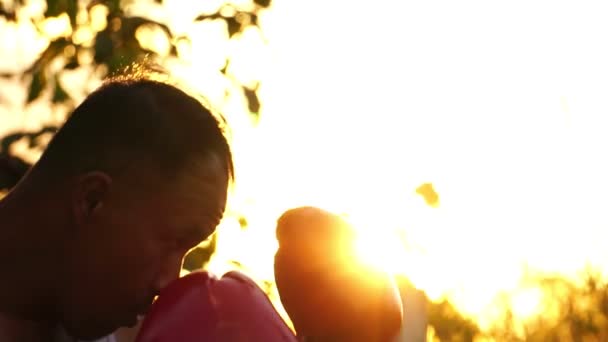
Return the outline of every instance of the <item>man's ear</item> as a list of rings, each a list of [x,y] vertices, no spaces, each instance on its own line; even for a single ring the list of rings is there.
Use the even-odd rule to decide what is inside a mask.
[[[101,209],[107,199],[112,181],[110,176],[103,172],[98,171],[94,171],[82,175],[77,179],[73,193],[72,204],[74,218],[77,224],[83,224],[90,220],[93,215]]]

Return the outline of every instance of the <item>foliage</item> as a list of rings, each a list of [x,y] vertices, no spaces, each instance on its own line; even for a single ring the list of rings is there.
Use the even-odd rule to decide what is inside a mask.
[[[599,272],[587,269],[577,281],[559,276],[542,274],[533,275],[526,281],[536,286],[542,290],[543,296],[540,306],[540,313],[521,323],[523,329],[519,329],[510,309],[505,309],[505,319],[492,329],[491,334],[499,340],[526,341],[604,341],[608,340],[608,283],[603,280]]]
[[[66,72],[80,70],[90,73],[90,77],[102,77],[120,70],[146,56],[161,61],[181,56],[177,45],[191,43],[188,37],[176,34],[171,26],[141,14],[125,11],[132,1],[109,0],[105,1],[47,0],[43,17],[31,19],[44,36],[42,27],[47,20],[67,16],[70,28],[70,34],[48,37],[49,44],[37,57],[33,63],[22,70],[13,71],[0,70],[0,77],[20,80],[26,83],[28,104],[39,99],[48,92],[50,103],[72,106],[74,102],[62,81],[61,75]],[[537,275],[528,279],[529,283],[542,289],[544,295],[541,314],[522,322],[514,316],[512,308],[504,301],[502,320],[498,321],[489,331],[482,332],[475,322],[462,314],[447,300],[436,302],[428,301],[428,322],[436,337],[442,341],[474,341],[477,337],[500,341],[608,341],[608,285],[597,272],[587,272],[580,282],[552,275]],[[192,21],[224,21],[229,39],[233,39],[249,27],[258,27],[260,13],[271,5],[270,0],[251,0],[246,4],[223,3],[215,12],[192,14]],[[12,188],[30,167],[28,163],[10,153],[12,145],[18,141],[26,140],[31,148],[40,144],[40,137],[56,131],[56,126],[46,126],[34,132],[19,131],[8,134],[0,139],[0,191]],[[136,36],[137,29],[147,26],[160,30],[166,37],[169,45],[166,55],[141,45]],[[216,249],[216,239],[214,234],[207,243],[189,253],[184,264],[184,269],[193,270],[202,267]],[[22,20],[18,14],[28,1],[16,0],[11,3],[0,0],[0,17],[7,21],[18,22]],[[250,113],[259,114],[260,104],[255,86],[239,85],[248,103]],[[432,183],[425,183],[415,190],[431,206],[439,206],[439,197]],[[92,12],[104,10],[106,25],[95,28]],[[229,75],[228,61],[219,71],[232,82],[235,78]],[[86,40],[78,36],[82,32],[91,32],[92,36]],[[248,224],[245,217],[238,219],[244,229]],[[265,290],[272,293],[272,283],[267,283]],[[154,5],[163,6],[163,0],[153,0]]]
[[[92,65],[103,71],[102,76],[116,72],[147,55],[162,58],[179,57],[178,44],[190,42],[189,37],[175,34],[168,24],[148,18],[142,14],[126,12],[125,8],[131,1],[110,0],[106,1],[93,0],[86,2],[74,0],[47,0],[44,17],[33,19],[34,25],[45,35],[42,29],[44,22],[51,18],[67,15],[70,23],[69,36],[49,37],[49,44],[33,63],[24,70],[13,72],[2,72],[3,77],[18,77],[30,80],[27,102],[35,101],[47,88],[52,91],[52,103],[63,102],[69,99],[69,95],[57,77],[64,71]],[[249,27],[258,27],[259,13],[270,6],[270,0],[253,0],[249,3],[237,5],[227,2],[212,13],[204,13],[194,17],[193,21],[221,20],[225,22],[229,38],[232,39]],[[136,37],[137,29],[147,26],[162,30],[166,36],[169,46],[168,55],[164,56],[160,53],[142,46]],[[18,21],[17,13],[24,4],[25,0],[18,0],[13,3],[13,8],[7,10],[0,1],[0,15],[10,21]],[[258,113],[259,103],[255,90],[241,84],[242,91],[247,99],[252,113]],[[105,25],[100,26],[93,23],[95,19],[94,11],[100,11],[105,12]],[[81,31],[93,33],[92,39],[82,39]],[[58,71],[53,66],[58,60],[62,66]],[[225,66],[220,71],[228,78],[228,71]],[[85,58],[92,53],[92,60]],[[155,2],[162,5],[162,1]]]
[[[429,302],[428,309],[428,323],[433,329],[436,337],[443,341],[459,341],[461,342],[472,341],[475,336],[479,333],[479,329],[475,323],[461,314],[450,302],[444,299],[438,302]]]
[[[191,44],[189,37],[177,34],[168,24],[147,17],[142,13],[134,13],[124,10],[133,2],[114,0],[107,1],[47,0],[43,18],[30,18],[41,35],[49,40],[49,44],[39,55],[34,62],[23,70],[0,71],[0,75],[5,78],[18,79],[26,83],[28,87],[27,103],[38,100],[46,91],[51,94],[50,101],[55,104],[73,104],[73,100],[62,81],[61,75],[67,71],[79,70],[87,72],[91,78],[105,76],[121,70],[145,57],[162,63],[171,58],[180,58],[178,44]],[[252,0],[248,3],[237,5],[227,2],[220,6],[215,12],[193,15],[192,20],[197,21],[219,20],[225,22],[229,39],[233,39],[249,27],[258,27],[259,14],[271,5],[269,0]],[[161,30],[166,36],[169,47],[167,54],[151,50],[140,43],[136,36],[137,30],[143,27]],[[43,30],[45,22],[68,15],[69,21],[68,35],[51,36]],[[9,8],[5,2],[0,2],[0,16],[9,21],[19,22],[27,19],[20,19],[19,12],[28,2],[21,0],[15,0]],[[36,132],[16,132],[2,140],[2,153],[6,154],[11,143],[25,137],[34,145],[38,136],[46,132],[53,127]],[[248,103],[249,112],[256,116],[259,112],[260,104],[255,88],[248,85],[238,84]],[[231,60],[227,60],[225,66],[219,71],[234,84],[235,77],[229,74],[228,65]],[[99,13],[105,13],[105,25],[97,24]],[[82,38],[84,32],[91,34],[89,39]],[[155,5],[162,6],[162,1],[154,1]]]
[[[500,318],[486,331],[482,331],[473,321],[462,314],[447,300],[436,302],[428,301],[428,312],[429,326],[433,329],[435,337],[441,341],[528,341],[533,342],[556,341],[572,342],[581,341],[608,341],[608,284],[599,272],[586,270],[584,274],[577,280],[549,274],[537,274],[529,276],[525,281],[526,286],[539,288],[542,292],[542,297],[538,314],[526,319],[519,318],[515,315],[507,294],[494,304],[503,312]]]

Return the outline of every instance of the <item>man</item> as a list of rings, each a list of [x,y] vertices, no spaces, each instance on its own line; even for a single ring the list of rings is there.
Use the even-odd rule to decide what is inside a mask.
[[[230,149],[217,118],[197,100],[173,86],[141,77],[121,77],[108,81],[79,105],[54,137],[39,160],[0,203],[0,341],[50,341],[59,327],[75,338],[85,340],[100,338],[123,326],[135,326],[138,316],[143,315],[161,289],[178,277],[185,253],[213,233],[224,212],[229,183],[233,180],[233,167]]]

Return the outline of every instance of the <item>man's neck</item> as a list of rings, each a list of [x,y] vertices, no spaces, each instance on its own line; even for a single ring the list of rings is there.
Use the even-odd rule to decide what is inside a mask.
[[[61,250],[60,241],[51,232],[52,221],[48,214],[49,210],[41,206],[44,202],[39,198],[16,192],[9,194],[0,201],[0,276],[2,280],[0,284],[0,311],[10,317],[17,317],[29,320],[45,320],[51,312],[52,294],[58,277],[60,261],[59,251]]]
[[[0,341],[11,342],[37,342],[50,341],[54,340],[55,334],[55,329],[53,324],[37,321],[33,321],[12,317],[3,313],[0,313]]]

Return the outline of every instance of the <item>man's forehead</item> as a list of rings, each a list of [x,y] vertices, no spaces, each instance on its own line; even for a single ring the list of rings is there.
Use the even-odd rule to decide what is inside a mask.
[[[206,222],[218,224],[222,217],[226,206],[228,191],[228,177],[222,166],[216,161],[207,161],[204,160],[192,162],[190,167],[181,172],[173,190],[179,197],[181,201],[185,201],[192,210],[198,210]]]
[[[223,206],[206,202],[204,203],[186,198],[182,198],[159,209],[165,213],[158,217],[165,222],[162,226],[168,227],[165,233],[173,235],[177,234],[180,239],[191,241],[201,241],[205,239],[215,231],[223,216]]]
[[[218,157],[208,157],[192,161],[183,167],[174,177],[168,178],[159,170],[152,167],[133,169],[128,178],[118,186],[122,188],[117,195],[130,197],[137,203],[153,211],[170,212],[171,216],[182,216],[181,221],[188,221],[191,225],[217,223],[222,217],[226,206],[228,190],[228,176]]]
[[[210,185],[223,185],[228,182],[228,173],[226,165],[224,165],[216,154],[209,154],[207,157],[192,158],[178,174],[178,178],[187,182],[204,182]]]
[[[219,161],[217,157],[201,159],[193,161],[179,173],[177,181],[175,185],[178,191],[182,195],[195,197],[193,199],[201,200],[209,205],[216,205],[221,207],[222,213],[227,198],[228,184],[228,174],[224,167]]]
[[[170,177],[173,182],[184,183],[195,181],[205,181],[214,184],[228,182],[229,176],[228,165],[215,153],[208,153],[207,155],[197,156],[192,156],[188,161],[168,173],[164,167],[159,167],[159,160],[145,157],[140,159],[138,157],[127,164],[129,165],[123,168],[123,174],[129,178],[136,177],[135,181],[142,179],[138,178],[143,174],[156,178],[160,178],[167,182]]]

